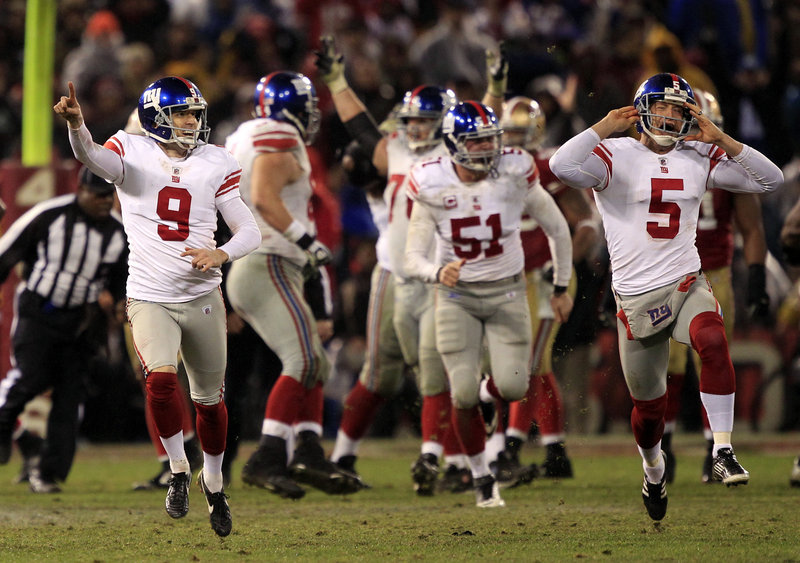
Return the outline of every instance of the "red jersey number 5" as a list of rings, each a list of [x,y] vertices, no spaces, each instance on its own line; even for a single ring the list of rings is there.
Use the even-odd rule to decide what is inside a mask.
[[[480,254],[482,249],[482,241],[476,238],[465,236],[463,231],[468,228],[481,226],[481,218],[477,216],[463,218],[451,219],[451,226],[452,238],[455,255],[460,258],[471,259],[477,258]],[[491,231],[491,239],[488,246],[484,251],[485,257],[489,258],[503,253],[503,247],[498,241],[502,233],[501,218],[500,214],[496,213],[486,218],[486,226],[490,227]]]
[[[653,214],[663,214],[668,215],[669,221],[667,226],[663,226],[655,221],[647,221],[647,231],[653,238],[660,239],[673,239],[678,234],[680,227],[680,222],[681,208],[676,202],[662,201],[663,192],[669,190],[682,191],[684,188],[682,179],[653,178],[651,181],[651,199],[649,208],[649,212]]]
[[[192,196],[186,189],[177,187],[168,186],[161,189],[158,194],[157,206],[156,211],[159,218],[165,221],[176,222],[176,228],[162,224],[158,225],[158,233],[161,238],[166,241],[183,241],[187,239],[189,235],[189,219]]]

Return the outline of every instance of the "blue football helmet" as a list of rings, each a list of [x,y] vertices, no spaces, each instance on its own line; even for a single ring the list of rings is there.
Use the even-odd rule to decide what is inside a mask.
[[[315,88],[310,79],[300,73],[288,71],[278,71],[261,78],[255,90],[254,99],[254,113],[256,117],[263,118],[267,117],[275,120],[290,123],[297,128],[306,145],[311,145],[320,127],[321,113],[317,106],[318,101]]]
[[[148,86],[140,97],[138,105],[138,117],[144,134],[160,142],[177,144],[185,149],[207,143],[210,130],[207,124],[207,103],[195,84],[186,79],[173,76],[159,79]],[[173,113],[186,110],[194,110],[198,124],[197,130],[174,127],[172,120]]]
[[[498,125],[498,121],[492,109],[476,101],[466,101],[453,106],[445,115],[442,126],[444,141],[453,162],[471,170],[490,172],[494,171],[498,163],[503,147],[502,135],[503,131]],[[470,151],[467,147],[467,141],[491,139],[491,148],[479,151]]]
[[[412,151],[425,150],[438,144],[442,138],[441,127],[442,121],[447,111],[458,102],[453,90],[433,86],[423,85],[406,92],[400,109],[397,115],[400,127],[405,133],[408,146]],[[426,127],[420,127],[416,124],[409,124],[409,120],[414,118],[430,120],[430,125]]]
[[[637,124],[637,130],[646,134],[661,146],[669,146],[683,139],[690,134],[690,130],[696,123],[688,108],[683,107],[684,102],[696,104],[694,92],[686,80],[675,74],[669,73],[660,73],[649,78],[639,86],[634,97],[633,104],[639,113],[640,120]],[[659,100],[681,106],[683,110],[683,117],[679,119],[665,119],[651,112],[651,106]],[[660,127],[653,124],[653,117],[657,117],[662,124]],[[679,123],[677,130],[673,123]]]

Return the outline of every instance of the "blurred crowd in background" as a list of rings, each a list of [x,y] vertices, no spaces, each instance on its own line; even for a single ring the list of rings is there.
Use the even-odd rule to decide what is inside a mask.
[[[736,414],[756,428],[800,429],[800,359],[797,355],[798,320],[797,273],[784,265],[778,237],[783,220],[800,193],[800,0],[785,0],[345,0],[61,0],[58,5],[53,101],[66,92],[67,81],[74,81],[89,130],[99,144],[125,126],[143,88],[159,77],[178,74],[195,82],[208,102],[212,142],[218,144],[251,114],[254,87],[259,78],[278,69],[306,73],[317,85],[323,117],[321,132],[310,151],[315,172],[320,238],[336,252],[331,273],[335,337],[327,344],[336,370],[327,387],[329,436],[336,431],[336,406],[354,381],[363,362],[366,309],[376,236],[357,168],[348,170],[342,165],[350,139],[336,116],[327,90],[318,80],[313,62],[320,35],[332,35],[347,61],[348,82],[378,121],[388,118],[406,91],[422,83],[451,87],[460,99],[480,99],[485,91],[485,51],[504,43],[510,65],[507,96],[524,95],[538,100],[547,117],[547,147],[557,146],[618,107],[629,105],[639,82],[658,72],[674,72],[719,99],[726,129],[734,137],[758,149],[784,169],[787,184],[761,201],[770,256],[767,265],[771,315],[753,322],[744,303],[746,269],[738,259],[734,264],[738,331],[732,347],[735,363],[737,341],[761,343],[736,366],[751,379],[741,381]],[[602,245],[585,265],[588,276],[586,303],[561,330],[555,354],[566,355],[581,345],[591,347],[590,362],[576,384],[563,385],[569,432],[599,432],[628,427],[629,403],[612,339],[606,338],[614,319],[606,253]],[[107,353],[94,366],[84,423],[84,437],[93,440],[146,440],[141,389],[118,330],[102,337]],[[5,0],[0,7],[0,158],[20,161],[25,15],[26,0]],[[390,435],[405,425],[414,430],[416,394],[412,377],[398,400],[387,406],[372,430],[375,435]],[[253,372],[253,417],[244,437],[258,437],[269,373],[275,378],[274,357],[266,353]],[[684,427],[700,427],[696,387],[686,385]],[[65,128],[54,119],[54,160],[72,160]]]

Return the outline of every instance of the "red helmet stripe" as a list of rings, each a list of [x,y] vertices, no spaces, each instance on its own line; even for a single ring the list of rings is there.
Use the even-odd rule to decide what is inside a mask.
[[[476,102],[472,101],[466,101],[465,104],[468,104],[475,108],[482,120],[483,124],[489,124],[489,119],[488,114],[484,111],[484,107],[480,104]]]
[[[423,84],[415,88],[411,91],[411,96],[412,98],[417,96],[421,90],[428,87],[428,86]]]

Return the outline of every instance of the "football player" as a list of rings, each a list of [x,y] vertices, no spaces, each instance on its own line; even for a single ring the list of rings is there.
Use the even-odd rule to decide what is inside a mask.
[[[703,113],[689,84],[676,74],[663,73],[652,76],[639,86],[632,105],[610,111],[604,118],[563,145],[550,160],[551,170],[563,181],[574,188],[593,188],[602,219],[613,272],[612,285],[617,303],[620,360],[633,403],[631,423],[644,466],[642,497],[650,518],[661,521],[667,510],[665,461],[661,446],[667,400],[666,381],[670,337],[693,348],[701,358],[700,392],[713,435],[714,477],[729,485],[747,484],[750,475],[737,460],[731,444],[734,403],[735,379],[720,309],[702,268],[694,242],[702,197],[706,190],[716,187],[736,192],[760,193],[774,190],[784,181],[780,169],[762,154],[725,134]],[[636,124],[641,133],[639,141],[630,137],[610,138]]]
[[[261,233],[261,243],[257,251],[231,266],[227,281],[227,294],[234,309],[259,335],[281,360],[282,370],[268,397],[259,445],[241,470],[244,483],[264,488],[284,498],[300,499],[306,492],[296,481],[304,482],[331,494],[353,493],[361,488],[359,481],[341,471],[325,458],[321,444],[323,404],[323,383],[327,380],[330,368],[312,311],[304,296],[304,277],[320,275],[317,269],[332,260],[331,251],[316,238],[316,226],[309,212],[309,201],[312,195],[311,167],[305,145],[312,143],[319,127],[320,119],[315,88],[307,77],[296,72],[278,71],[263,77],[256,86],[254,94],[254,118],[243,123],[227,139],[226,146],[242,165],[242,197],[254,214]],[[296,442],[293,458],[288,460],[287,447]]]
[[[523,220],[521,237],[525,256],[525,266],[534,345],[531,378],[525,399],[510,404],[504,443],[497,444],[502,450],[498,452],[495,464],[491,464],[501,485],[512,486],[519,482],[530,482],[538,472],[536,466],[522,466],[519,460],[519,449],[527,439],[532,421],[535,420],[539,428],[542,443],[546,449],[546,458],[542,466],[544,477],[572,477],[572,467],[565,448],[564,410],[560,389],[552,369],[552,348],[558,328],[548,298],[553,290],[549,268],[551,254],[545,233],[533,220]],[[598,221],[586,193],[568,188],[550,172],[548,161],[556,148],[542,149],[541,144],[545,137],[546,121],[544,114],[537,102],[524,96],[515,96],[504,103],[500,125],[503,130],[504,145],[524,149],[532,155],[540,175],[540,183],[553,197],[567,220],[572,233],[572,256],[575,263],[585,259],[595,245],[599,229]],[[574,285],[568,290],[573,298],[576,290]]]
[[[239,196],[240,165],[224,148],[208,144],[207,104],[196,85],[186,79],[172,76],[159,79],[148,86],[139,98],[138,113],[144,136],[119,131],[102,146],[95,144],[87,128],[71,81],[68,93],[54,107],[54,111],[68,122],[69,139],[75,156],[96,174],[116,185],[130,247],[127,312],[133,338],[145,374],[148,405],[169,458],[172,473],[166,500],[166,512],[175,519],[187,515],[191,469],[183,445],[181,403],[176,396],[178,352],[182,357],[188,376],[190,392],[197,414],[197,434],[203,450],[204,466],[197,479],[209,508],[211,526],[218,535],[227,537],[233,524],[223,487],[221,467],[225,447],[227,412],[222,397],[226,359],[225,310],[220,289],[222,264],[242,257],[257,248],[260,238],[254,217]],[[216,249],[214,242],[218,210],[235,235],[227,243]]]
[[[406,245],[405,268],[410,275],[435,286],[435,340],[450,382],[453,403],[452,422],[461,446],[468,457],[479,508],[505,506],[484,454],[485,432],[479,405],[480,369],[484,338],[488,347],[492,373],[488,390],[494,398],[512,401],[522,399],[528,387],[531,356],[531,325],[523,272],[524,257],[519,233],[522,209],[542,226],[554,251],[554,288],[550,299],[556,321],[565,322],[573,303],[566,291],[571,275],[571,246],[568,224],[553,200],[540,185],[533,157],[519,148],[502,148],[502,133],[493,110],[479,102],[469,101],[456,104],[445,117],[442,129],[449,158],[438,157],[413,166],[407,194],[414,200]],[[437,247],[434,256],[429,249],[435,239]]]
[[[431,295],[428,286],[406,275],[403,260],[411,203],[405,195],[409,170],[414,163],[429,158],[447,155],[441,140],[441,121],[448,109],[457,102],[452,90],[424,84],[406,93],[397,114],[398,131],[386,136],[382,135],[366,108],[346,82],[343,56],[337,52],[332,37],[322,37],[322,49],[316,55],[322,78],[331,91],[338,115],[350,134],[372,158],[372,163],[379,174],[388,179],[383,194],[383,206],[372,208],[386,210],[385,224],[377,244],[378,263],[373,273],[367,331],[367,358],[358,381],[346,398],[344,413],[331,459],[341,466],[353,472],[358,445],[366,432],[379,406],[399,390],[405,364],[417,372],[420,391],[423,399],[421,421],[423,440],[420,456],[411,468],[414,491],[423,496],[434,494],[445,443],[449,436],[450,461],[455,465],[450,473],[462,479],[466,463],[449,428],[450,397],[446,377],[433,341]],[[495,101],[502,101],[507,65],[499,61],[492,67],[496,75]]]

